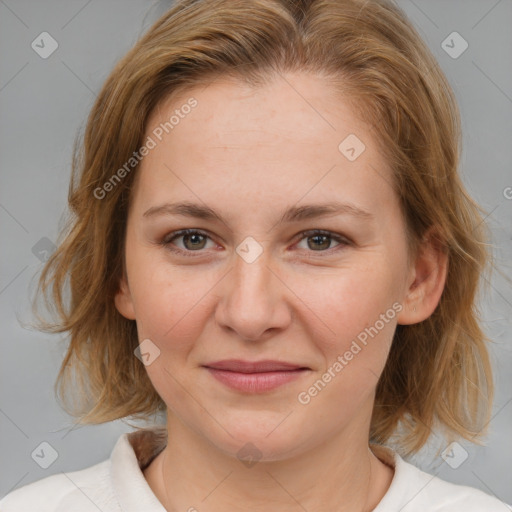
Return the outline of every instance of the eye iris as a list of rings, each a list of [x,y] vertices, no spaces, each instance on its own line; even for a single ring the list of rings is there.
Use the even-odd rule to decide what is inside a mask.
[[[206,240],[206,237],[200,234],[185,234],[187,235],[183,235],[183,242],[185,246],[189,249],[191,249],[189,248],[195,249],[199,248],[200,249],[204,248],[204,244]],[[188,240],[192,242],[192,246],[190,247],[187,244]],[[202,241],[202,246],[201,244]]]
[[[330,237],[327,235],[323,235],[319,234],[321,235],[316,235],[309,237],[308,238],[308,247],[311,249],[325,249],[329,248],[330,244]],[[312,245],[309,241],[313,239],[317,242],[320,242],[321,245]]]

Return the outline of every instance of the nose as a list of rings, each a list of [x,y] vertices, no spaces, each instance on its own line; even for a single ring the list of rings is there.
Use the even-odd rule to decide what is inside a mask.
[[[265,251],[256,260],[250,263],[237,255],[235,257],[234,266],[222,285],[220,291],[221,297],[217,305],[215,317],[219,325],[223,328],[234,332],[241,339],[248,341],[261,341],[286,328],[292,320],[291,303],[288,299],[290,291],[274,269],[270,266]]]

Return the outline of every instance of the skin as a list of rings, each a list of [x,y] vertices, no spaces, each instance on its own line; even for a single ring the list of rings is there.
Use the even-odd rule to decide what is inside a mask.
[[[127,318],[136,320],[140,341],[149,338],[161,353],[146,369],[155,388],[167,405],[168,445],[143,473],[151,488],[168,510],[262,510],[297,511],[298,503],[310,512],[330,509],[347,512],[373,509],[387,492],[394,471],[368,450],[369,428],[377,381],[384,367],[397,323],[413,324],[430,316],[439,302],[446,276],[446,257],[426,240],[418,253],[408,259],[404,222],[392,184],[392,174],[378,151],[370,129],[357,118],[339,93],[318,76],[295,72],[255,90],[237,81],[218,80],[160,104],[149,119],[147,135],[193,95],[199,103],[143,160],[137,172],[127,226],[125,252],[127,271],[115,300],[118,311]],[[271,359],[295,363],[311,369],[298,379],[265,393],[244,393],[232,390],[212,377],[202,364],[229,358],[252,360]],[[365,329],[397,302],[403,309],[306,405],[299,403],[297,394],[308,390]],[[286,207],[325,203],[334,200],[358,206],[373,215],[368,220],[342,213],[280,224],[278,220]],[[182,200],[207,205],[225,218],[225,222],[176,215],[142,216],[149,208]],[[367,146],[364,152],[352,163],[338,149],[339,143],[353,133]],[[264,252],[249,264],[235,250],[248,235],[256,239]],[[257,446],[261,459],[250,468],[241,463],[236,454],[247,442]],[[346,238],[346,243],[300,234],[309,229],[327,230]],[[172,232],[186,228],[206,231],[207,238],[171,237]],[[172,252],[171,247],[192,253],[192,258]]]

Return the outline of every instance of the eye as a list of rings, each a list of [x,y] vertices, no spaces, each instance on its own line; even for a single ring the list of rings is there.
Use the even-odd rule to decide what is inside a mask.
[[[164,238],[161,243],[170,250],[177,253],[189,255],[190,252],[197,252],[203,249],[212,247],[207,247],[207,240],[211,238],[205,233],[201,231],[192,229],[187,229],[174,232]],[[182,239],[182,246],[181,246],[172,242],[181,239]]]
[[[306,241],[306,247],[299,247],[302,248],[309,249],[314,252],[325,252],[330,249],[335,249],[343,245],[350,245],[350,241],[340,235],[329,231],[321,230],[310,230],[300,234],[301,237],[300,242],[297,246],[304,241]],[[333,247],[331,245],[333,240],[337,242],[337,245]]]
[[[160,243],[167,249],[175,253],[186,256],[197,256],[195,255],[200,256],[203,249],[214,248],[216,245],[208,234],[202,231],[194,229],[185,229],[168,234]],[[303,232],[299,234],[300,238],[296,246],[300,249],[305,249],[309,252],[329,252],[330,249],[337,250],[351,244],[350,240],[336,233],[328,231],[316,229]],[[300,244],[306,240],[306,247],[300,247]],[[333,247],[332,246],[333,240],[338,244]],[[181,243],[174,242],[181,239]],[[212,245],[208,246],[208,239]]]

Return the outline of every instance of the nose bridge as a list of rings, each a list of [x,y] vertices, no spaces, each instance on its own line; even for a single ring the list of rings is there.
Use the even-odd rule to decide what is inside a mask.
[[[243,252],[235,255],[232,271],[224,286],[222,299],[217,310],[217,319],[220,324],[237,332],[241,338],[255,340],[259,338],[269,329],[284,327],[290,319],[290,315],[279,279],[274,275],[270,268],[271,264],[268,253],[264,251],[254,258],[254,252],[251,258],[245,257]],[[244,246],[241,243],[236,253]],[[253,246],[249,251],[254,250]]]
[[[257,300],[263,298],[265,289],[269,292],[270,279],[272,275],[268,266],[269,263],[267,253],[258,256],[254,261],[249,261],[239,256],[235,259],[234,268],[235,291],[240,293],[242,299]]]

